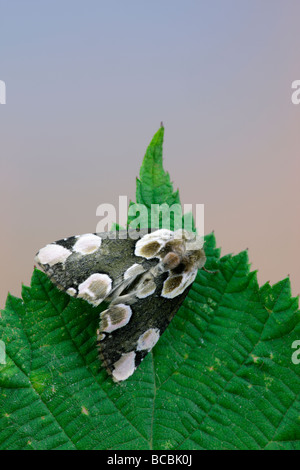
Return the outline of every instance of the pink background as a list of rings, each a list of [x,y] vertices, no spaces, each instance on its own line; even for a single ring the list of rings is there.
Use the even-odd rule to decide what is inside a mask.
[[[170,173],[175,188],[179,187],[182,203],[205,203],[205,233],[215,231],[218,246],[222,247],[222,255],[238,252],[248,247],[252,269],[258,269],[259,282],[276,282],[290,274],[293,295],[299,294],[300,273],[299,262],[300,253],[299,190],[300,106],[291,104],[292,82],[300,78],[299,50],[300,42],[299,28],[300,2],[296,0],[243,0],[183,1],[169,0],[145,2],[135,1],[53,1],[13,0],[9,2],[0,1],[1,18],[0,41],[0,77],[7,85],[7,105],[0,105],[0,178],[1,262],[0,307],[4,306],[7,291],[20,296],[21,283],[29,284],[35,252],[49,242],[71,235],[95,231],[97,223],[96,208],[101,203],[117,204],[119,194],[134,198],[136,177],[147,145],[163,120],[165,127],[164,166]]]

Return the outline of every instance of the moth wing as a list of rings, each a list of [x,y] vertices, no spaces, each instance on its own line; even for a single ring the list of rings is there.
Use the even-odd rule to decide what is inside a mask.
[[[153,260],[146,260],[134,254],[136,242],[127,231],[116,232],[116,238],[108,238],[112,235],[108,232],[88,234],[66,238],[47,245],[38,252],[35,259],[36,264],[42,269],[56,286],[71,296],[81,298],[96,306],[119,288],[124,289],[139,272],[145,271],[158,262]]]
[[[100,314],[100,327],[98,332],[97,343],[100,357],[104,366],[115,382],[126,380],[132,374],[142,361],[155,345],[171,321],[187,295],[191,286],[190,285],[180,294],[173,298],[166,298],[161,295],[163,286],[168,274],[164,273],[155,278],[155,288],[154,292],[143,298],[138,298],[131,304],[120,303],[116,305],[112,305],[106,310]]]

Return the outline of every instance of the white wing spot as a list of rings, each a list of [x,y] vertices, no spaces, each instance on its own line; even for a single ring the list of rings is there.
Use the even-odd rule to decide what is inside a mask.
[[[101,246],[102,238],[94,234],[84,234],[79,237],[73,247],[73,250],[78,253],[85,255],[93,253],[98,250],[98,248]]]
[[[58,244],[48,244],[43,248],[39,251],[36,257],[36,262],[39,264],[47,264],[50,266],[52,266],[58,263],[65,263],[66,259],[73,253],[71,251]]]
[[[125,380],[134,373],[135,369],[135,357],[136,355],[134,351],[131,351],[131,352],[123,354],[122,355],[120,359],[114,364],[114,369],[112,373],[113,379],[116,382]]]
[[[100,322],[100,331],[107,332],[105,333],[110,333],[128,324],[129,321],[132,315],[132,311],[130,307],[124,304],[117,304],[119,305],[114,305],[100,314],[101,321]]]
[[[193,283],[195,279],[197,274],[197,270],[193,270],[195,271],[190,271],[183,274],[179,276],[174,275],[169,276],[164,282],[164,283],[161,295],[162,297],[171,299],[183,293],[188,286]],[[180,283],[176,283],[176,278],[181,278]]]
[[[126,280],[133,277],[133,278],[137,276],[139,274],[143,273],[145,270],[142,265],[135,263],[124,272],[124,280]]]
[[[68,288],[66,292],[68,295],[72,296],[72,297],[76,295],[76,291],[75,289],[71,287],[72,288]]]
[[[160,336],[159,333],[160,330],[156,328],[150,328],[144,333],[139,337],[137,345],[137,351],[147,350],[149,352],[155,345],[159,339]]]
[[[95,306],[99,305],[105,298],[111,290],[112,284],[112,279],[108,275],[99,273],[94,273],[78,286],[78,297],[86,300],[90,303]]]
[[[99,333],[97,336],[97,340],[100,341],[101,341],[105,339],[106,335],[102,333],[103,334]]]
[[[144,257],[147,259],[155,258],[157,254],[166,243],[174,238],[174,232],[166,229],[161,229],[148,234],[144,235],[141,239],[137,241],[135,248],[135,255]]]

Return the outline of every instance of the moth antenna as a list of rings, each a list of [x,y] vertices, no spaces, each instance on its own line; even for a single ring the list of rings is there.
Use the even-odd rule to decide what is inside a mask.
[[[219,272],[219,270],[213,271],[208,270],[204,267],[201,268],[206,272],[210,274],[215,274]]]

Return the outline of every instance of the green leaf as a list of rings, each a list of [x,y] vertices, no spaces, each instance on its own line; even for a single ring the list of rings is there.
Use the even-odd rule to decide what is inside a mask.
[[[218,449],[300,449],[300,365],[292,362],[293,343],[300,338],[300,316],[297,299],[291,297],[289,279],[284,280],[275,285],[258,286],[255,272],[250,272],[247,252],[220,257],[220,250],[216,248],[214,234],[205,236],[205,247],[208,269],[219,269],[215,275],[200,271],[183,305],[158,343],[134,374],[126,382],[114,384],[98,361],[95,343],[99,314],[105,307],[94,308],[83,301],[72,298],[57,290],[44,274],[35,269],[30,287],[23,287],[22,300],[9,295],[0,319],[0,337],[6,348],[6,363],[0,365],[0,449]],[[156,149],[146,154],[141,175],[139,190],[148,206],[159,195],[157,191],[163,131],[161,128],[155,136]],[[166,198],[172,198],[172,188],[167,177],[162,185]],[[143,190],[148,180],[149,192]],[[153,171],[155,161],[159,170]]]
[[[154,136],[147,149],[140,171],[140,179],[136,178],[136,204],[131,201],[129,210],[133,212],[133,216],[129,215],[128,220],[128,224],[134,220],[135,216],[134,210],[141,205],[147,209],[148,213],[145,223],[140,224],[141,229],[147,227],[159,228],[162,226],[162,219],[160,214],[159,226],[155,226],[156,224],[151,223],[151,205],[155,204],[160,205],[165,204],[168,208],[176,204],[180,205],[179,190],[173,192],[173,187],[168,173],[164,171],[163,164],[163,150],[164,128],[162,125]],[[170,228],[173,229],[173,224],[174,220],[172,213]]]
[[[163,149],[164,127],[161,127],[154,136],[145,154],[140,171],[140,179],[137,178],[136,199],[137,203],[145,204],[148,208],[153,204],[160,204],[165,203],[169,206],[175,203],[180,204],[179,191],[173,192],[173,188],[171,183],[169,174],[163,170]]]

